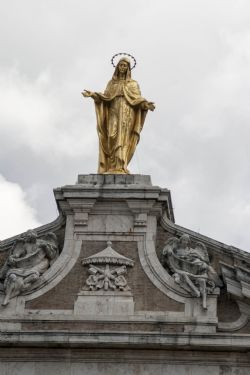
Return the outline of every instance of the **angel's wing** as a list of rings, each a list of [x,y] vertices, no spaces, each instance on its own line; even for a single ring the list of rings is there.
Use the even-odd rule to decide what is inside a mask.
[[[205,245],[201,242],[197,242],[195,245],[195,247],[194,251],[197,256],[197,257],[206,263],[209,263],[209,259],[207,250]]]
[[[21,237],[19,237],[15,242],[13,245],[12,249],[11,250],[10,254],[15,256],[16,257],[20,257],[23,252],[24,242],[25,242],[23,238]]]

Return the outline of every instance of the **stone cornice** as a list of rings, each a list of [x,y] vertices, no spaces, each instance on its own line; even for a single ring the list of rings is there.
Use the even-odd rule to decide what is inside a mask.
[[[249,351],[250,343],[250,336],[242,334],[232,334],[218,333],[214,334],[198,333],[161,333],[135,332],[131,333],[123,332],[70,332],[66,331],[54,332],[48,331],[42,332],[18,331],[7,332],[0,333],[0,347],[9,347],[13,346],[20,347],[53,347],[82,348],[86,347],[105,348],[117,348],[121,347],[126,348],[168,349],[171,350],[176,349],[181,350],[181,349],[201,351],[207,350],[241,351]]]

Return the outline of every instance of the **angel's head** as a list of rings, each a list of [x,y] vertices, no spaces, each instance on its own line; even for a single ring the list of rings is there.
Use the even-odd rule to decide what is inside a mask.
[[[37,233],[33,230],[28,230],[25,234],[25,238],[26,242],[31,243],[36,243],[37,237]]]
[[[184,248],[189,247],[190,243],[190,236],[188,234],[184,234],[180,237],[179,242],[180,246]]]

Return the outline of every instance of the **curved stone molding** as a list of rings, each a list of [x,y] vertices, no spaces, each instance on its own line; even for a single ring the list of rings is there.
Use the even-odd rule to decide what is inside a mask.
[[[219,322],[218,325],[218,330],[222,332],[232,332],[237,331],[242,328],[248,323],[249,319],[248,315],[244,314],[240,314],[242,315],[236,321],[232,322]]]
[[[68,273],[72,269],[80,255],[82,241],[74,239],[73,234],[73,217],[69,215],[67,219],[66,232],[64,246],[60,255],[51,268],[42,276],[40,281],[31,292],[24,295],[25,301],[31,300],[40,296],[56,286]]]
[[[236,331],[242,328],[249,322],[250,318],[250,272],[249,268],[244,267],[234,264],[234,266],[226,264],[225,262],[219,262],[222,273],[222,276],[226,286],[228,292],[238,305],[241,315],[239,319],[234,322],[226,323],[221,322],[218,326],[219,330],[224,331]]]
[[[184,290],[175,283],[173,279],[170,275],[164,268],[157,257],[153,235],[156,231],[155,223],[154,220],[149,218],[148,222],[148,226],[151,229],[147,231],[143,237],[143,241],[138,242],[139,252],[139,256],[141,264],[145,272],[153,284],[169,297],[179,302],[186,303],[191,299],[190,295]]]
[[[236,331],[244,327],[249,322],[250,312],[250,276],[249,257],[249,253],[232,246],[228,246],[222,243],[177,225],[168,219],[167,215],[163,214],[161,218],[160,224],[170,235],[179,236],[183,233],[187,233],[191,237],[193,241],[202,241],[205,245],[209,247],[212,252],[223,259],[226,254],[228,256],[233,264],[228,264],[223,261],[219,261],[219,268],[221,272],[224,283],[227,287],[227,291],[235,300],[240,308],[241,314],[240,318],[233,322],[228,323],[218,322],[218,330],[225,332]],[[243,299],[246,303],[242,303]]]
[[[241,301],[237,300],[236,301],[237,303],[240,311],[241,313],[241,315],[236,321],[232,322],[219,322],[218,325],[218,329],[221,331],[226,331],[230,332],[237,331],[242,328],[244,328],[249,321],[250,319],[250,305]]]
[[[139,258],[144,271],[153,284],[166,295],[170,298],[178,302],[185,304],[185,316],[199,316],[204,315],[204,310],[201,301],[191,295],[176,283],[172,277],[163,266],[160,262],[157,255],[155,247],[154,234],[156,231],[156,223],[153,217],[148,218],[148,229],[144,235],[142,241],[138,241]],[[217,297],[219,293],[218,287],[216,288],[213,293],[207,296],[207,308],[205,312],[207,319],[211,318],[215,319],[217,315],[216,310]]]
[[[40,284],[35,287],[37,288],[28,293],[23,295],[25,301],[29,301],[38,297],[47,292],[56,286],[69,272],[72,269],[80,255],[82,241],[74,241],[66,240],[63,250],[56,262],[53,265],[50,270],[44,274]]]

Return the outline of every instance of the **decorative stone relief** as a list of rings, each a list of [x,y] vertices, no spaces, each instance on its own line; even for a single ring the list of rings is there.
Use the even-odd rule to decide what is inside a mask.
[[[1,279],[0,289],[6,294],[2,304],[4,306],[8,304],[10,299],[23,293],[31,290],[33,285],[50,266],[58,256],[58,252],[57,237],[53,232],[49,232],[41,238],[38,238],[37,233],[31,229],[23,235],[19,236],[15,242],[5,263],[0,271],[0,281]]]
[[[107,243],[108,246],[102,251],[94,255],[89,257],[82,260],[82,264],[85,266],[89,266],[88,273],[89,271],[89,276],[86,281],[84,289],[92,291],[99,290],[107,291],[110,290],[128,291],[130,289],[127,283],[125,276],[127,272],[127,266],[133,267],[134,263],[132,260],[125,257],[119,254],[111,247],[113,245],[109,240]]]
[[[179,239],[175,237],[170,238],[166,243],[162,253],[163,255],[163,261],[164,267],[168,269],[177,284],[178,284],[193,296],[202,298],[202,305],[205,310],[207,307],[206,297],[208,293],[212,293],[216,286],[221,287],[222,283],[220,279],[210,263],[206,247],[202,242],[196,242],[194,248],[190,247],[190,238],[188,234],[183,234]]]

